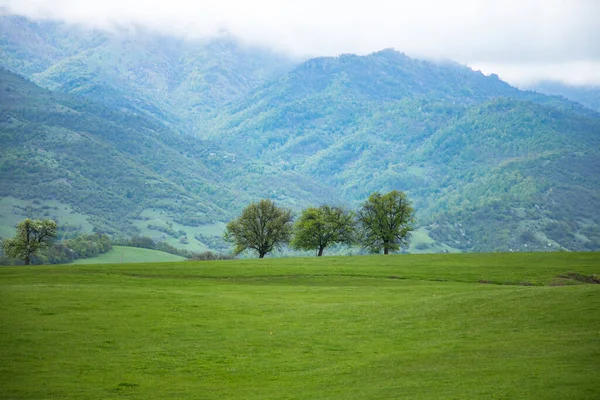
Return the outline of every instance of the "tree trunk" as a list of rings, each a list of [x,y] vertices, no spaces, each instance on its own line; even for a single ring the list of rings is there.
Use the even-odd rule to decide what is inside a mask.
[[[30,263],[30,256],[28,255],[26,256],[24,262],[25,260],[25,265],[29,265]]]
[[[264,258],[264,257],[266,253],[262,252],[259,252],[259,258],[262,258],[260,259]]]
[[[318,252],[317,256],[319,256],[319,257],[323,255],[323,252],[324,248],[322,247],[320,247]]]
[[[384,247],[384,253],[385,255],[389,254],[389,250],[388,247]]]

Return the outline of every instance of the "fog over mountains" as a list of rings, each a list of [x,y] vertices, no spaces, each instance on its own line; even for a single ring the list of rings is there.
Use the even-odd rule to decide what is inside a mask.
[[[487,76],[455,63],[417,60],[390,48],[364,56],[348,55],[300,60],[262,48],[242,44],[232,37],[186,40],[145,30],[110,32],[8,15],[0,17],[0,107],[0,196],[0,224],[6,227],[22,214],[55,216],[70,221],[85,219],[82,229],[94,229],[117,235],[143,234],[172,241],[187,249],[223,249],[218,229],[250,202],[266,196],[295,210],[326,202],[358,207],[372,191],[405,190],[415,205],[418,226],[409,251],[459,251],[600,250],[600,119],[596,88],[558,88],[550,83],[534,87],[536,91],[522,91],[493,76]],[[73,211],[69,215],[42,206],[50,200]],[[173,236],[168,229],[186,233]]]

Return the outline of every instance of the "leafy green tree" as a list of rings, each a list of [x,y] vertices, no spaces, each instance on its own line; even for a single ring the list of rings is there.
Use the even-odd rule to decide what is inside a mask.
[[[251,204],[244,209],[240,217],[228,223],[226,229],[224,236],[225,240],[236,245],[233,253],[238,254],[247,249],[252,249],[257,251],[260,258],[264,258],[265,254],[269,253],[275,248],[281,245],[289,242],[292,231],[292,221],[291,210],[277,207],[271,200],[264,199],[259,202]]]
[[[31,256],[35,254],[38,250],[49,247],[57,236],[57,225],[55,221],[51,220],[34,220],[27,218],[16,225],[17,233],[15,237],[11,239],[4,239],[2,245],[4,252],[10,257],[24,260],[25,264],[29,265],[31,260]]]
[[[413,230],[414,217],[413,215],[414,211],[404,192],[395,190],[383,195],[378,192],[371,194],[368,199],[362,206],[357,215],[358,222],[360,226],[360,241],[363,246],[374,252],[379,252],[383,248],[384,254],[388,254],[390,250],[394,251],[399,249],[401,245],[407,244],[410,232]]]
[[[294,249],[308,250],[317,249],[317,256],[322,256],[324,249],[329,246],[336,243],[352,244],[354,236],[354,215],[340,207],[323,205],[318,208],[310,207],[304,210],[300,218],[294,225],[294,237],[291,244]]]

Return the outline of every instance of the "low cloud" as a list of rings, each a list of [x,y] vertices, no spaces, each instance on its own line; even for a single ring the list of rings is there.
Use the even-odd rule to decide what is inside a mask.
[[[504,80],[518,87],[525,88],[529,87],[533,83],[544,81],[558,81],[576,86],[591,85],[600,87],[600,62],[586,61],[574,61],[572,62],[550,63],[482,63],[469,65],[473,70],[478,70],[487,75],[494,73],[498,75]]]
[[[118,25],[135,24],[170,34],[188,37],[208,37],[225,31],[250,43],[265,45],[303,57],[351,53],[364,54],[391,47],[416,57],[455,60],[486,72],[497,72],[502,78],[513,82],[552,78],[573,83],[600,83],[598,73],[600,62],[600,25],[597,21],[600,16],[600,1],[596,0],[426,0],[404,1],[382,0],[359,1],[349,0],[263,0],[245,1],[223,0],[109,0],[97,1],[75,0],[0,0],[0,5],[10,12],[37,18],[48,18],[107,28]]]

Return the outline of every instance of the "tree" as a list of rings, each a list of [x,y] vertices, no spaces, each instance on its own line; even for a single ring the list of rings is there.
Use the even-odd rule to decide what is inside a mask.
[[[323,205],[318,208],[310,207],[304,210],[300,218],[294,225],[294,237],[291,244],[294,249],[308,250],[317,249],[317,256],[322,256],[324,249],[329,246],[336,243],[352,244],[354,235],[354,215],[340,207]]]
[[[413,230],[412,224],[414,221],[413,213],[414,211],[404,192],[395,190],[383,195],[378,192],[371,194],[368,199],[362,206],[357,215],[358,222],[360,226],[360,241],[364,246],[374,252],[378,252],[383,248],[384,254],[388,254],[390,250],[394,251],[399,249],[401,245],[407,244],[410,232]]]
[[[289,242],[292,231],[292,221],[291,210],[277,207],[271,200],[264,199],[259,202],[251,204],[244,209],[241,216],[227,224],[224,236],[225,240],[235,244],[234,254],[238,254],[247,249],[252,249],[257,251],[260,258],[264,258],[265,254],[269,253],[275,248]]]
[[[10,257],[24,260],[25,264],[30,265],[31,257],[39,250],[50,246],[57,235],[57,225],[55,221],[51,220],[34,220],[27,218],[16,225],[17,233],[15,237],[11,239],[7,239],[3,240],[2,245],[4,252]]]

